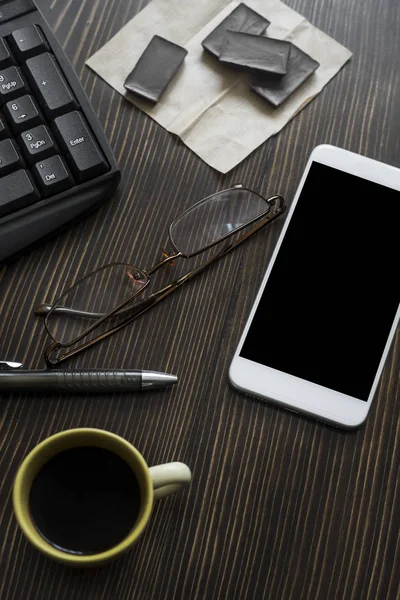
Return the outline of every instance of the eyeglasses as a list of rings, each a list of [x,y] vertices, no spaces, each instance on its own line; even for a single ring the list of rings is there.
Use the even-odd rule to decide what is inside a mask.
[[[164,251],[162,260],[146,271],[132,264],[115,263],[102,266],[79,280],[52,304],[41,304],[35,307],[36,314],[45,315],[45,327],[53,342],[46,348],[44,356],[47,366],[53,367],[120,330],[168,296],[179,287],[203,271],[263,227],[281,215],[286,210],[282,196],[275,195],[266,199],[255,192],[238,185],[201,200],[176,217],[169,228],[169,243],[172,249],[168,252]],[[173,264],[178,259],[191,259],[199,256],[198,264],[183,275],[147,296],[145,292],[154,273],[166,264]],[[52,359],[50,355],[57,353],[62,349],[67,349],[62,355]]]

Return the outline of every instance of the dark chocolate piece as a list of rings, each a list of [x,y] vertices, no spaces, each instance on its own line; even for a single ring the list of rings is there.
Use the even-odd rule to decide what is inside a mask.
[[[262,33],[266,30],[270,23],[269,21],[243,3],[241,3],[203,40],[202,45],[204,49],[213,55],[218,58],[222,47],[225,33],[227,30],[234,31],[240,31],[257,35]]]
[[[226,31],[222,48],[219,58],[220,62],[238,68],[257,74],[269,73],[279,76],[286,75],[288,59],[291,47],[291,43],[257,35],[240,32]]]
[[[292,44],[287,67],[287,73],[280,78],[265,75],[254,78],[252,82],[251,87],[254,91],[276,107],[280,106],[304,81],[306,81],[319,66],[319,63],[297,47]]]
[[[167,40],[155,34],[139,59],[136,65],[124,82],[124,87],[135,94],[156,103],[187,54],[187,50],[178,45]]]

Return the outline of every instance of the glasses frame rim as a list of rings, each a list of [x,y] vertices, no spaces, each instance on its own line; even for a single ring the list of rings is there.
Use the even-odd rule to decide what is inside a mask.
[[[173,249],[185,258],[192,258],[203,252],[208,250],[235,234],[239,232],[267,214],[270,210],[270,207],[268,203],[269,198],[265,198],[256,192],[239,184],[232,187],[221,190],[201,199],[177,215],[173,220],[169,226],[168,233],[169,240]],[[267,204],[267,209],[261,214],[224,235],[217,240],[208,244],[195,252],[189,253],[184,253],[175,245],[171,232],[175,224],[185,216],[201,205],[204,204],[214,198],[228,192],[236,192],[234,191],[248,192],[256,196]]]
[[[64,291],[62,295],[56,299],[47,315],[46,315],[44,323],[46,330],[52,340],[57,341],[51,333],[48,324],[48,320],[57,308],[57,304],[75,288],[87,279],[110,267],[120,266],[131,267],[139,271],[146,276],[147,280],[145,284],[125,301],[112,310],[101,317],[81,334],[67,343],[56,342],[61,346],[66,348],[78,342],[97,327],[105,320],[113,316],[117,312],[126,306],[130,302],[148,286],[150,282],[147,272],[133,264],[121,262],[117,262],[113,263],[109,263],[95,269],[76,281],[74,284]]]
[[[185,255],[177,249],[169,234],[169,239],[176,254],[171,254],[146,271],[129,263],[109,263],[96,269],[77,281],[60,296],[54,303],[45,318],[46,331],[53,341],[44,351],[44,358],[47,366],[52,368],[93,345],[112,335],[126,326],[174,291],[186,281],[194,277],[250,237],[260,229],[266,226],[286,211],[285,199],[278,194],[265,198],[256,192],[247,188],[235,186],[209,196],[196,203],[178,215],[170,225],[170,228],[176,220],[199,204],[221,193],[237,189],[252,192],[268,204],[268,210],[214,242],[193,254]],[[128,299],[98,320],[82,334],[67,343],[63,343],[56,341],[49,331],[47,324],[48,319],[56,307],[57,303],[75,287],[101,270],[115,265],[122,265],[132,267],[145,274],[148,279],[145,285],[136,292]],[[139,295],[150,283],[149,275],[166,263],[179,257],[191,258],[221,243],[223,247],[221,251],[203,264],[187,273],[151,295],[140,303],[127,319],[78,347],[67,352],[53,361],[50,357],[52,353],[62,348],[68,348],[74,345],[99,326],[103,322],[123,309]],[[223,242],[250,225],[255,225],[243,236],[224,249]],[[263,221],[271,211],[272,203],[279,203],[278,207],[268,220]]]

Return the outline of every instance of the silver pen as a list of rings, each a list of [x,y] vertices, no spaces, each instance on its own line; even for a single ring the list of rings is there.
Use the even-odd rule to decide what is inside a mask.
[[[178,378],[174,375],[150,370],[73,370],[69,371],[51,370],[20,370],[21,364],[2,361],[0,369],[0,394],[4,392],[45,393],[68,393],[72,394],[87,393],[139,392],[167,387],[176,383]]]

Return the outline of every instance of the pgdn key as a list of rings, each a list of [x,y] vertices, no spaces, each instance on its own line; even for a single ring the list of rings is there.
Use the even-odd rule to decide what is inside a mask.
[[[82,182],[93,178],[107,171],[109,168],[108,164],[95,141],[81,113],[77,111],[74,111],[65,115],[56,118],[54,122],[54,129],[60,145],[64,151],[73,173],[78,182]]]

